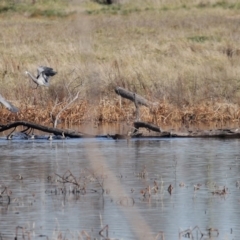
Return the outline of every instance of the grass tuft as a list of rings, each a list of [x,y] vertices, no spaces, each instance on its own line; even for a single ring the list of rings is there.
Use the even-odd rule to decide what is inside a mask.
[[[206,41],[210,40],[212,38],[205,36],[194,36],[186,38],[194,42],[203,43]]]

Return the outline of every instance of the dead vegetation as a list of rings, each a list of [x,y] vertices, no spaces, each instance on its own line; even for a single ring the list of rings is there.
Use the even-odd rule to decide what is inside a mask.
[[[81,170],[78,176],[73,174],[71,170],[68,170],[62,174],[55,173],[47,177],[48,187],[44,193],[50,196],[61,196],[65,199],[66,197],[75,196],[75,200],[81,199],[77,196],[92,194],[92,197],[101,195],[106,198],[109,197],[114,198],[109,190],[105,188],[105,181],[112,181],[102,169],[95,171],[85,168]],[[138,191],[131,190],[131,196],[121,196],[115,200],[115,203],[123,208],[133,207],[137,204],[139,204],[139,200],[142,202],[151,202],[155,200],[157,201],[161,200],[165,192],[169,192],[169,199],[175,194],[173,184],[166,187],[164,182],[158,178],[158,180],[150,175],[145,166],[144,166],[141,172],[133,176],[143,183],[148,185],[140,191],[140,195]],[[179,240],[184,238],[195,239],[195,235],[201,238],[206,237],[219,237],[219,230],[211,227],[203,231],[197,226],[196,227],[179,231]],[[4,206],[19,203],[24,200],[20,198],[11,202],[10,199],[10,195],[12,195],[12,191],[5,185],[1,185],[0,206]],[[225,186],[221,188],[211,181],[210,183],[206,183],[207,188],[204,189],[215,195],[223,196],[228,194],[228,190]],[[21,234],[21,238],[25,239],[26,235],[28,240],[32,240],[33,229],[28,226],[17,226],[15,240],[19,239],[20,232]],[[109,237],[109,224],[102,226],[99,231],[99,235],[104,239],[118,239]],[[80,239],[93,239],[91,233],[84,229],[79,232],[78,235]],[[157,235],[151,239],[158,239],[165,240],[164,231],[159,231]],[[12,178],[21,185],[24,177],[20,174]],[[57,239],[64,239],[63,234],[66,238],[66,234],[61,231],[56,232]],[[190,191],[196,191],[196,185],[198,188],[197,190],[204,190],[200,188],[201,184],[194,184],[194,189],[186,187]],[[49,239],[49,236],[41,233],[38,237]],[[185,187],[185,183],[179,182],[179,188]],[[31,193],[34,199],[36,194]],[[237,183],[235,187],[239,187]],[[25,196],[28,192],[24,192]],[[31,202],[34,204],[35,200]],[[71,240],[71,234],[69,236]]]
[[[180,232],[179,233],[179,240],[183,239],[184,238],[194,239],[194,234],[196,231],[196,236],[198,236],[197,233],[201,234],[200,235],[200,239],[201,239],[205,236],[206,237],[212,238],[213,237],[218,237],[219,233],[218,229],[212,228],[206,229],[206,232],[204,232],[197,226],[195,226],[195,227],[184,230]],[[197,238],[198,240],[198,237]]]
[[[135,108],[133,104],[126,102],[121,108],[119,105],[119,101],[117,100],[101,101],[98,106],[93,106],[85,100],[75,103],[72,100],[71,107],[68,101],[58,103],[54,102],[50,104],[44,109],[34,106],[23,106],[18,114],[13,114],[5,109],[0,109],[1,113],[1,123],[3,124],[7,122],[20,121],[26,121],[38,123],[45,125],[51,126],[55,123],[64,125],[65,126],[70,126],[82,124],[91,121],[97,124],[101,123],[130,122],[134,122],[135,118]],[[143,107],[140,110],[141,121],[154,123],[157,126],[166,126],[178,124],[181,125],[194,125],[203,124],[220,126],[224,126],[230,124],[237,126],[239,125],[240,111],[237,105],[217,103],[208,103],[206,102],[199,105],[177,108],[170,104],[165,103],[161,103],[153,110]],[[57,113],[55,116],[53,111]]]
[[[103,193],[107,190],[104,187],[104,180],[107,176],[101,173],[97,173],[93,171],[91,171],[87,169],[83,169],[79,177],[75,177],[70,170],[67,170],[63,175],[57,174],[59,173],[54,173],[55,176],[48,176],[48,181],[53,185],[53,189],[48,189],[47,188],[46,193],[53,194],[65,194],[63,195],[70,194],[79,194],[84,195],[88,193]]]
[[[213,195],[217,195],[224,196],[228,193],[228,190],[225,186],[221,189],[217,189],[212,192]]]
[[[8,14],[2,14],[0,26],[2,30],[0,74],[0,86],[1,92],[7,99],[11,101],[22,110],[18,115],[14,116],[8,113],[4,109],[0,109],[1,121],[24,120],[52,124],[53,118],[50,114],[56,116],[61,110],[66,108],[59,118],[64,124],[80,124],[85,121],[105,122],[130,121],[134,119],[135,110],[133,104],[124,101],[120,102],[114,95],[115,86],[119,86],[141,95],[149,101],[158,103],[156,109],[152,110],[143,107],[140,114],[143,121],[153,122],[158,125],[180,123],[220,122],[224,124],[228,121],[234,121],[238,123],[240,98],[239,89],[239,50],[237,24],[235,20],[238,16],[235,8],[239,7],[238,2],[233,0],[231,3],[221,4],[216,0],[211,1],[207,4],[201,4],[197,1],[174,1],[139,1],[135,2],[123,1],[109,5],[101,5],[96,2],[72,3],[64,4],[64,1],[56,1],[53,5],[49,5],[44,1],[38,1],[34,4],[28,4],[29,9],[34,8],[43,9],[52,8],[51,22],[48,15],[34,13],[25,8],[25,12],[18,9],[11,12],[12,18],[8,19]],[[38,65],[45,65],[54,67],[58,72],[58,76],[51,81],[52,86],[47,89],[38,89],[34,92],[28,80],[24,74],[25,70],[34,70]],[[69,83],[75,93],[79,92],[79,98],[67,108],[69,95],[67,87]],[[54,13],[53,8],[58,8],[62,4],[61,8],[68,12],[74,9],[76,13],[63,18]],[[59,97],[56,103],[56,91]],[[18,14],[13,13],[19,10]]]
[[[0,191],[1,189],[0,196],[0,205],[9,205],[11,203],[11,199],[10,197],[12,193],[10,189],[8,189],[8,187],[4,185],[0,185]]]

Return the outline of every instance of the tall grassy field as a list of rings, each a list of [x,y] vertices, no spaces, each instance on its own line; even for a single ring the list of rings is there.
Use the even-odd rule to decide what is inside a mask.
[[[159,103],[158,108],[150,110],[143,107],[141,111],[142,119],[160,124],[169,124],[173,121],[190,121],[194,122],[219,121],[238,121],[240,100],[240,47],[239,43],[240,35],[239,27],[240,21],[240,4],[238,0],[221,1],[213,0],[119,0],[110,5],[101,4],[96,1],[84,0],[66,1],[62,0],[48,1],[40,0],[4,1],[0,0],[0,93],[22,109],[18,115],[9,114],[6,110],[0,109],[2,116],[2,122],[12,120],[20,119],[49,123],[49,112],[53,111],[57,112],[79,91],[79,99],[61,115],[65,122],[79,123],[85,120],[105,121],[109,122],[124,120],[131,121],[134,117],[134,104],[124,100],[121,105],[119,99],[114,92],[114,87],[119,86],[138,93],[150,100]],[[26,70],[36,74],[36,68],[40,65],[51,66],[59,73],[51,79],[51,87],[34,89],[34,85],[25,75]]]

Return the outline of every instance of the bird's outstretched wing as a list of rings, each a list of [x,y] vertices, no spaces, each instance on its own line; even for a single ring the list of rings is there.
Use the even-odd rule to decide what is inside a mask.
[[[57,72],[54,71],[53,68],[48,67],[44,66],[40,66],[37,68],[38,74],[38,75],[43,74],[47,76],[47,77],[54,76]]]
[[[14,113],[16,113],[20,110],[18,108],[14,106],[3,97],[2,96],[0,93],[0,103],[1,103],[10,111]]]
[[[37,68],[38,74],[37,78],[39,82],[42,81],[42,84],[39,85],[43,85],[47,86],[49,85],[49,81],[50,77],[54,76],[57,72],[55,72],[52,68],[44,66],[40,66]]]

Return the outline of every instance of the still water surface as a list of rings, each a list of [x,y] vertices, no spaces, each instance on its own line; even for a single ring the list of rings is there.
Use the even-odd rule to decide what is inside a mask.
[[[25,227],[31,235],[31,239],[37,239],[41,235],[46,235],[51,239],[56,239],[60,234],[69,239],[85,239],[81,233],[84,229],[92,238],[101,239],[98,233],[107,223],[109,227],[108,237],[118,239],[154,239],[160,230],[164,232],[165,239],[172,240],[179,239],[179,231],[198,226],[205,234],[208,227],[216,228],[220,231],[218,237],[211,239],[240,239],[240,190],[237,183],[240,178],[240,140],[196,139],[169,139],[121,140],[99,139],[55,140],[51,142],[46,140],[15,140],[9,141],[0,138],[0,165],[1,173],[0,177],[1,191],[7,186],[12,192],[10,205],[5,200],[0,203],[0,231],[2,239],[13,239],[15,235],[15,230],[17,226]],[[95,173],[105,179],[103,187],[106,191],[102,194],[101,187],[94,181],[85,185],[87,192],[76,194],[71,193],[63,194],[59,189],[62,185],[55,180],[59,179],[56,174],[62,176],[69,169],[76,178],[83,176],[88,178]],[[158,183],[158,190],[155,194],[152,189],[151,195],[142,196],[141,192],[149,186],[154,188],[154,180]],[[228,194],[221,196],[212,194],[218,187],[228,187]],[[172,195],[167,191],[169,184],[173,186]],[[200,233],[194,232],[195,239],[200,239]],[[194,190],[194,185],[201,184],[199,190]],[[66,189],[72,188],[68,184]]]

